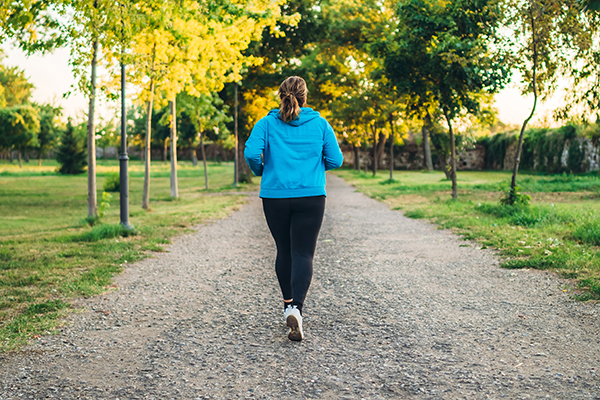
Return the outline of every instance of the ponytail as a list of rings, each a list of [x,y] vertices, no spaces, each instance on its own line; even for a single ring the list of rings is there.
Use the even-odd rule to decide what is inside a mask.
[[[308,91],[304,79],[296,76],[293,76],[288,78],[280,85],[278,93],[280,100],[280,117],[284,122],[288,123],[298,118],[301,110],[300,108],[306,104]]]

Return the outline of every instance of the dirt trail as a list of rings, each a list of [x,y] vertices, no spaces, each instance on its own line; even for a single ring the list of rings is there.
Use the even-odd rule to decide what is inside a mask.
[[[228,219],[200,226],[195,233],[176,239],[167,252],[132,265],[117,279],[118,290],[80,303],[87,310],[71,316],[61,335],[41,338],[20,352],[0,357],[0,400],[9,399],[306,399],[372,399],[395,398],[436,399],[600,399],[600,326],[598,305],[573,302],[562,290],[561,282],[551,274],[526,270],[513,271],[500,269],[495,255],[423,221],[412,220],[357,192],[338,178],[329,175],[327,209],[315,260],[315,275],[305,306],[305,340],[299,344],[287,340],[274,270],[274,247],[263,217],[259,199],[255,198]]]

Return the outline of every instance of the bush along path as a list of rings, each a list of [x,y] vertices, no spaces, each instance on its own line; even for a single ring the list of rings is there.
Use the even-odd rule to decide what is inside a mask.
[[[80,301],[83,311],[72,316],[59,335],[39,338],[23,350],[0,356],[0,399],[26,398],[95,399],[285,399],[382,399],[386,398],[461,399],[511,398],[600,399],[599,361],[600,357],[598,305],[573,301],[564,291],[556,276],[542,271],[500,269],[495,254],[422,221],[412,220],[355,191],[337,177],[329,176],[329,199],[315,260],[315,274],[305,307],[305,341],[288,342],[273,265],[275,252],[257,197],[227,219],[201,226],[193,234],[177,238],[167,252],[129,266],[116,282],[118,288],[102,296]]]

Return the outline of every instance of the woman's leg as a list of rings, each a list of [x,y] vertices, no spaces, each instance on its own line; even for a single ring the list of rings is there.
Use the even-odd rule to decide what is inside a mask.
[[[291,300],[293,295],[291,282],[292,266],[290,231],[291,216],[290,199],[263,199],[263,208],[268,226],[275,241],[277,250],[276,265],[276,272],[277,276],[284,300]]]
[[[298,198],[291,199],[291,256],[292,260],[291,277],[291,286],[293,298],[292,304],[297,306],[301,310],[309,287],[311,282],[313,271],[313,261],[317,240],[323,217],[325,206],[325,196]]]

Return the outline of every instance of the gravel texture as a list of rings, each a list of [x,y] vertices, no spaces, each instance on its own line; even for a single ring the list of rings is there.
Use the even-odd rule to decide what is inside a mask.
[[[500,270],[495,254],[422,221],[412,220],[359,193],[334,176],[329,176],[327,209],[315,259],[315,276],[305,304],[305,340],[299,343],[287,341],[279,290],[274,273],[274,245],[265,223],[259,199],[254,194],[247,205],[227,219],[199,226],[195,233],[176,239],[168,251],[128,267],[116,280],[117,289],[102,296],[79,301],[83,311],[72,315],[59,335],[39,338],[22,351],[0,356],[0,399],[309,399],[378,399],[389,398],[442,399],[600,399],[600,328],[598,305],[574,302],[562,289],[563,283],[552,274],[528,270]]]

